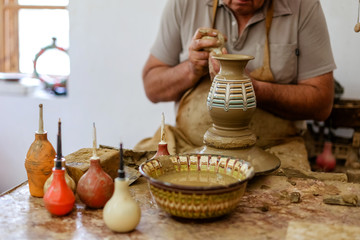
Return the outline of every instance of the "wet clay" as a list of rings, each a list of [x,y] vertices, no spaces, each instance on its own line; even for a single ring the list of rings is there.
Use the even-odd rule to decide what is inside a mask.
[[[229,176],[225,174],[212,172],[202,171],[183,171],[181,172],[175,172],[166,174],[158,177],[157,179],[166,182],[179,185],[188,186],[221,186],[228,185],[234,183],[238,181],[235,177]]]

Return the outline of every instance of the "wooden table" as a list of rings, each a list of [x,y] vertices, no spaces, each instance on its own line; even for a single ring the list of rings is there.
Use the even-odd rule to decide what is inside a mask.
[[[229,215],[217,219],[196,221],[173,218],[158,208],[151,196],[145,178],[140,178],[130,187],[131,193],[141,206],[142,214],[141,221],[135,230],[127,234],[114,233],[105,226],[102,217],[102,210],[94,210],[88,209],[77,198],[75,208],[69,215],[62,217],[52,216],[44,207],[43,199],[30,196],[27,182],[0,196],[1,211],[0,216],[0,239],[140,239],[179,239],[183,240],[188,239],[272,239],[276,240],[287,239],[360,239],[360,207],[354,207],[324,204],[323,200],[326,195],[360,194],[360,184],[299,178],[289,178],[282,176],[262,176],[252,179],[245,194],[235,211]],[[300,202],[292,202],[291,197],[295,192],[300,194]]]

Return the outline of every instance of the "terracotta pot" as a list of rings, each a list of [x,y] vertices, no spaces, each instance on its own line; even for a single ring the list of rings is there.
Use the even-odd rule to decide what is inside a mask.
[[[114,183],[112,179],[101,167],[99,158],[93,159],[93,157],[90,161],[90,166],[86,173],[79,179],[77,187],[77,193],[81,201],[85,203],[88,207],[93,208],[100,208],[104,207],[106,203],[111,197],[113,193],[114,189]]]
[[[43,197],[44,193],[43,188],[46,181],[52,173],[53,164],[53,160],[56,154],[55,150],[52,145],[47,138],[47,132],[40,134],[36,132],[34,141],[31,145],[27,153],[25,161],[25,166],[27,173],[29,185],[30,194],[35,197]]]
[[[256,143],[256,137],[249,128],[248,126],[256,108],[256,99],[255,94],[251,80],[245,73],[245,67],[248,61],[255,58],[251,56],[231,54],[214,55],[213,57],[220,61],[220,70],[214,79],[208,95],[207,102],[208,109],[214,125],[205,133],[204,140],[206,145],[221,148],[242,148],[252,146]]]

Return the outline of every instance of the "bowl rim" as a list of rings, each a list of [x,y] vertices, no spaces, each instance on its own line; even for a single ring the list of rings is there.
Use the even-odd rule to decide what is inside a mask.
[[[147,160],[140,165],[139,168],[140,173],[149,181],[149,183],[159,187],[165,188],[169,190],[176,190],[184,192],[188,192],[201,191],[201,194],[208,192],[215,191],[226,192],[231,191],[240,187],[245,183],[254,177],[255,173],[254,167],[252,166],[250,162],[244,160],[239,158],[229,156],[213,154],[174,154],[172,155],[160,156],[153,158]],[[172,183],[161,181],[148,175],[142,168],[149,162],[164,157],[177,157],[179,156],[216,156],[222,158],[224,157],[232,159],[237,160],[248,165],[250,173],[248,176],[241,180],[237,180],[236,182],[225,185],[211,186],[191,186],[183,185]]]

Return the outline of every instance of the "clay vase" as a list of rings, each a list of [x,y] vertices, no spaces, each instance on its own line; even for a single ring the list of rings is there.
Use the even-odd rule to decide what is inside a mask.
[[[107,227],[116,232],[127,232],[131,231],[136,228],[140,220],[141,216],[141,211],[139,206],[135,200],[132,197],[129,191],[128,182],[124,179],[119,178],[115,178],[115,188],[114,193],[110,200],[106,204],[103,210],[103,219]]]
[[[251,56],[232,54],[213,55],[212,57],[220,61],[220,72],[215,76],[207,98],[207,104],[211,119],[213,120],[213,126],[207,130],[204,136],[204,143],[208,146],[225,149],[247,148],[256,144],[256,136],[249,128],[249,124],[256,108],[256,99],[255,94],[251,80],[245,73],[245,67],[248,61],[255,58]]]
[[[82,175],[78,182],[77,187],[77,193],[81,201],[91,208],[100,208],[104,207],[106,203],[111,197],[113,193],[114,189],[114,184],[113,180],[102,168],[100,164],[100,158],[90,158],[90,166],[86,173]]]
[[[319,168],[325,171],[331,171],[335,169],[336,164],[336,160],[333,154],[332,153],[332,143],[328,141],[327,140],[324,144],[323,152],[317,156],[316,163]]]
[[[71,189],[73,192],[74,194],[76,191],[76,184],[75,182],[70,176],[67,172],[66,170],[65,171],[65,180],[67,184]],[[51,184],[51,183],[53,179],[53,174],[51,174],[51,175],[46,181],[43,188],[44,194],[48,191],[47,190]],[[62,166],[63,168],[66,169],[65,161],[66,162],[65,158],[62,158],[61,160]],[[56,164],[57,159],[55,157],[54,161]]]
[[[46,208],[50,213],[54,215],[61,216],[65,215],[72,211],[75,202],[75,198],[74,194],[70,188],[66,183],[65,178],[65,169],[63,168],[61,169],[53,169],[53,180],[50,186],[44,196],[44,203]]]
[[[53,164],[53,160],[56,154],[55,150],[52,145],[47,138],[47,132],[41,133],[36,132],[34,141],[31,145],[27,153],[25,161],[25,167],[27,172],[30,194],[35,197],[43,197],[44,193],[43,189],[46,181],[52,173]]]

